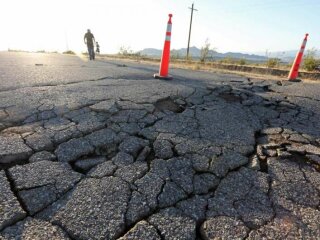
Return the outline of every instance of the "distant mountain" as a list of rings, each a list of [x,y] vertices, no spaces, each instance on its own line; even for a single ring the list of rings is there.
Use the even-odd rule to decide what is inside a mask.
[[[152,56],[156,57],[161,56],[162,52],[162,50],[151,48],[147,48],[145,49],[144,49],[138,52],[142,55],[151,56]]]
[[[228,58],[239,59],[244,59],[252,61],[265,61],[267,58],[264,56],[262,56],[254,54],[249,54],[233,52],[221,53],[218,52],[213,50],[210,50],[208,56],[209,58],[218,59]],[[162,50],[150,48],[149,48],[141,50],[139,54],[143,55],[155,57],[161,57],[162,51]],[[183,48],[179,49],[174,49],[171,51],[173,56],[181,57],[181,58],[185,57],[187,53],[187,49],[186,48]],[[200,49],[196,47],[190,47],[189,49],[189,53],[192,58],[200,58],[201,54],[201,49]]]

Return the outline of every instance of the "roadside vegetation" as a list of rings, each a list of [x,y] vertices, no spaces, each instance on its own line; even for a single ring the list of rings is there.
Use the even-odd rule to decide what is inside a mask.
[[[141,53],[139,52],[135,52],[128,46],[121,46],[119,50],[118,55],[122,56],[131,57],[141,57]]]
[[[213,51],[209,51],[211,50],[210,48],[211,44],[209,40],[210,39],[206,39],[205,43],[201,49],[200,56],[200,62],[203,63],[209,58],[207,57],[210,57],[212,60],[212,55],[210,56],[208,55]]]
[[[63,52],[63,54],[75,55],[75,52],[74,52],[70,50]]]
[[[306,55],[305,55],[303,64],[303,68],[308,71],[320,70],[320,69],[316,69],[320,66],[320,59],[316,59],[316,55],[317,49],[313,48],[309,50],[308,50]]]
[[[258,72],[263,72],[263,69],[270,69],[270,71],[276,70],[274,71],[282,70],[282,75],[287,75],[284,71],[290,71],[293,62],[285,62],[278,58],[269,57],[264,61],[252,61],[244,58],[240,59],[230,57],[218,58],[214,56],[215,50],[209,40],[207,39],[201,48],[200,57],[195,57],[190,54],[187,60],[186,56],[179,51],[175,50],[171,50],[170,56],[171,58],[171,63],[176,67],[187,68],[195,70],[203,70],[220,69],[228,71],[252,71],[249,69],[262,69],[260,70],[254,70]],[[143,61],[151,63],[158,64],[160,60],[160,56],[156,57],[145,56],[139,52],[135,52],[128,46],[121,46],[117,54],[115,55],[101,54],[100,57],[104,57],[119,58],[137,61]],[[314,72],[319,72],[320,68],[316,69],[320,66],[320,59],[316,59],[316,49],[311,49],[304,54],[303,62],[300,68],[301,71]]]

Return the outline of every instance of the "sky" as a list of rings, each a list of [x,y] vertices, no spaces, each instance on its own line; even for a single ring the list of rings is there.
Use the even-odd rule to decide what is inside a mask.
[[[298,49],[306,33],[310,34],[307,48],[315,48],[320,49],[320,0],[179,0],[0,0],[0,25],[1,31],[0,50],[17,49],[35,51],[39,50],[54,51],[72,50],[78,52],[86,51],[86,47],[83,41],[83,37],[87,29],[90,29],[99,43],[102,53],[117,53],[121,47],[137,51],[147,48],[153,48],[162,49],[165,37],[165,32],[169,13],[173,13],[172,24],[172,36],[171,49],[187,48],[191,10],[189,8],[194,1],[195,8],[199,10],[194,12],[190,46],[202,47],[207,39],[218,52],[247,52],[251,53],[260,52],[284,51]]]

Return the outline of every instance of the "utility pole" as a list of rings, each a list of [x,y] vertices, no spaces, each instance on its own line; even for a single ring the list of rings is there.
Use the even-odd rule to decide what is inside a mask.
[[[197,11],[199,10],[195,9],[194,8],[194,3],[192,3],[192,7],[188,9],[191,9],[191,17],[190,22],[189,35],[188,40],[187,55],[187,61],[189,58],[189,50],[190,44],[191,32],[192,24],[193,16],[193,12],[194,10]]]

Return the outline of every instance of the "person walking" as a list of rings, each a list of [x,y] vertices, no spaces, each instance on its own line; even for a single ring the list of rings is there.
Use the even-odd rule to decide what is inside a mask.
[[[89,57],[90,60],[94,60],[95,59],[95,55],[94,46],[95,40],[94,36],[91,32],[89,28],[84,36],[84,43],[87,45]]]
[[[99,54],[100,54],[100,46],[98,42],[96,42],[96,53]]]

